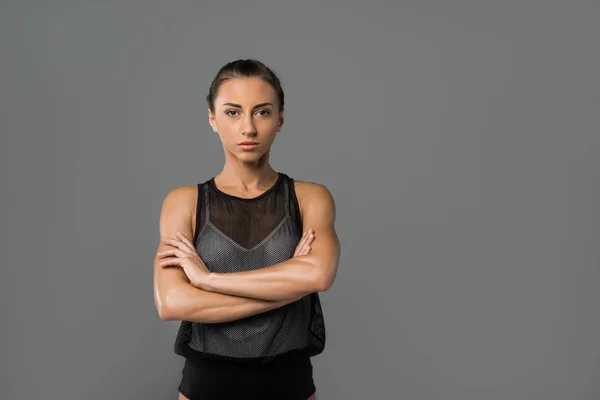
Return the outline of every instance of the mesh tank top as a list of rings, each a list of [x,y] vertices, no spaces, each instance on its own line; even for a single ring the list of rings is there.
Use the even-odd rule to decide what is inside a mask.
[[[302,226],[299,206],[295,192],[293,179],[280,172],[276,183],[265,192],[254,198],[240,198],[220,191],[216,186],[213,178],[198,185],[198,199],[193,242],[199,255],[210,271],[221,273],[244,271],[262,268],[288,260],[292,257],[302,235]],[[282,307],[234,321],[219,323],[203,323],[182,321],[178,330],[174,347],[175,353],[191,360],[201,362],[209,359],[264,364],[287,355],[302,355],[313,356],[322,352],[325,345],[325,326],[319,297],[316,291]]]

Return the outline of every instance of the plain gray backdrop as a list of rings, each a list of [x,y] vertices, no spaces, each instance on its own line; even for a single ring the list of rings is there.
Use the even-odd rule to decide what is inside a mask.
[[[158,242],[158,218],[163,197],[176,186],[204,181],[218,173],[224,162],[221,143],[208,124],[205,99],[211,80],[222,65],[237,58],[258,58],[279,73],[286,96],[286,122],[272,150],[272,167],[295,178],[325,184],[335,197],[342,254],[336,284],[321,295],[327,332],[326,351],[313,358],[318,399],[595,400],[600,398],[600,291],[600,91],[600,9],[597,1],[489,1],[317,2],[205,1],[3,1],[0,7],[0,86],[2,221],[0,399],[176,399],[183,360],[172,352],[178,321],[160,321],[153,302],[152,263]]]

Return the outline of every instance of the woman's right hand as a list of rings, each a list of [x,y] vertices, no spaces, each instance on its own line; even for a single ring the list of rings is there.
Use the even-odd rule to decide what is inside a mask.
[[[294,257],[306,255],[310,253],[311,249],[310,245],[314,240],[314,232],[312,228],[303,234],[303,235],[298,244],[294,253]]]

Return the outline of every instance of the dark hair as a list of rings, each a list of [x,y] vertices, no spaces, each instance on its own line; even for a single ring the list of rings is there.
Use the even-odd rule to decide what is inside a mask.
[[[271,85],[275,90],[279,104],[279,110],[283,110],[284,106],[284,95],[280,81],[276,74],[262,62],[254,59],[238,59],[224,65],[218,72],[210,86],[209,92],[206,99],[211,112],[215,112],[214,100],[221,85],[226,81],[233,78],[244,78],[257,77],[262,79]]]

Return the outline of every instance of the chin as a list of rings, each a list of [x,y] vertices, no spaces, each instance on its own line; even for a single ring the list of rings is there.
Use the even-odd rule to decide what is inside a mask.
[[[238,152],[236,155],[239,160],[251,162],[256,161],[260,159],[266,154],[262,153],[254,152],[249,152],[241,151],[243,152]]]

